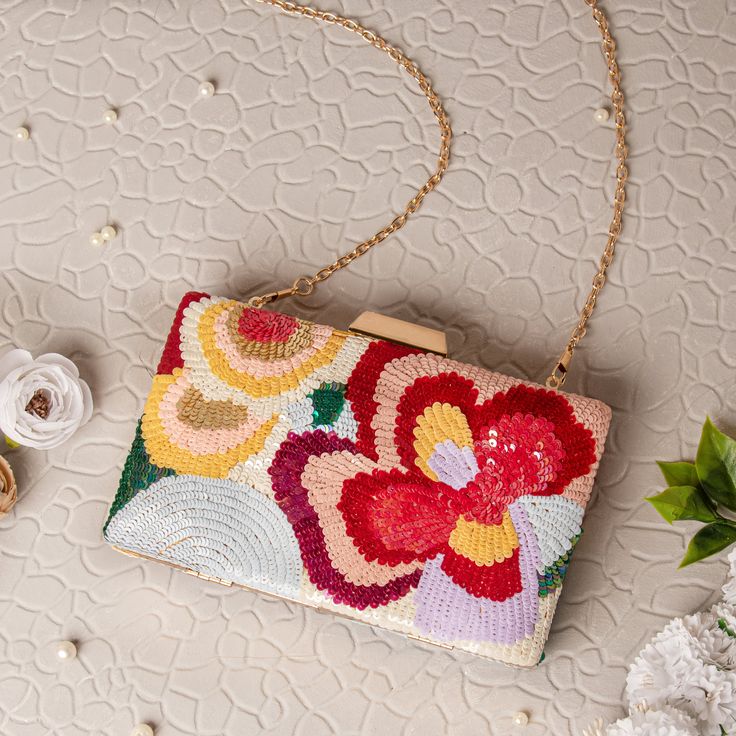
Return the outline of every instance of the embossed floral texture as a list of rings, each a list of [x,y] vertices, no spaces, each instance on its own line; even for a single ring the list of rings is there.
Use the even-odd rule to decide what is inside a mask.
[[[420,630],[444,639],[470,638],[511,644],[533,633],[537,618],[540,575],[553,558],[568,552],[579,531],[579,505],[560,496],[573,479],[586,475],[596,460],[593,434],[576,419],[572,407],[561,394],[519,384],[500,392],[474,379],[476,371],[467,366],[378,342],[368,349],[348,381],[347,393],[358,421],[358,443],[321,431],[300,435],[291,434],[277,454],[271,469],[276,499],[292,522],[311,581],[339,601],[358,607],[383,605],[417,585],[415,623]],[[540,547],[539,530],[551,521],[563,542],[554,555]]]

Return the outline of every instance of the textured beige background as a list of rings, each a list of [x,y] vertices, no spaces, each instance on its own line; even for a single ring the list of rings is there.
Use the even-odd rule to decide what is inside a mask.
[[[0,4],[0,345],[62,351],[77,360],[97,399],[95,418],[74,439],[54,452],[9,452],[22,493],[15,513],[0,523],[0,734],[126,735],[137,720],[150,720],[160,736],[240,734],[507,734],[516,708],[530,711],[529,736],[576,734],[597,715],[618,716],[627,663],[664,620],[706,604],[724,573],[722,561],[675,571],[691,525],[666,526],[642,500],[659,482],[653,459],[692,456],[700,422],[708,412],[727,429],[736,425],[736,4],[730,0],[609,0],[631,111],[631,173],[625,237],[589,334],[576,360],[569,387],[612,404],[614,421],[598,486],[557,617],[545,663],[535,672],[514,671],[467,656],[440,651],[244,592],[228,591],[104,549],[99,533],[176,302],[189,287],[240,297],[285,284],[371,232],[407,200],[433,161],[438,135],[424,100],[388,60],[346,33],[283,17],[250,1],[6,0]],[[604,102],[605,71],[583,0],[347,0],[329,7],[354,13],[415,56],[446,100],[456,135],[450,174],[406,230],[323,288],[313,300],[285,308],[342,326],[364,307],[448,328],[454,357],[539,380],[560,349],[589,283],[610,214],[612,129],[595,125],[591,113]],[[79,658],[62,666],[52,658],[53,642],[66,637],[80,641]],[[88,245],[88,235],[108,221],[119,226],[120,237],[99,250]],[[214,99],[197,100],[197,84],[208,77],[218,84]],[[21,123],[33,130],[30,142],[16,143],[11,132]],[[112,105],[120,110],[116,127],[103,125],[102,112]]]

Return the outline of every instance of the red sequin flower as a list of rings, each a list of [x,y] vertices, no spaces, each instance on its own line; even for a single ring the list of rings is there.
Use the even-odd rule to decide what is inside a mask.
[[[424,569],[416,596],[416,626],[444,638],[467,638],[475,600],[486,601],[479,614],[496,619],[473,637],[511,643],[530,634],[537,617],[537,578],[553,553],[537,539],[540,527],[571,507],[578,522],[583,510],[575,501],[561,497],[577,478],[587,475],[597,458],[594,436],[576,417],[571,404],[562,394],[520,384],[508,378],[448,360],[379,342],[371,344],[348,380],[346,397],[359,424],[356,445],[327,435],[291,437],[282,447],[271,469],[277,499],[294,526],[310,578],[317,587],[355,606],[362,588],[346,592],[345,581],[354,563],[392,572],[390,595],[373,596],[369,605],[379,605],[416,585],[419,571]],[[574,523],[564,528],[563,551],[576,531]],[[351,543],[352,564],[344,564],[345,539]],[[463,621],[456,620],[455,608],[466,611]]]
[[[394,424],[394,440],[401,467],[375,471],[370,477],[356,476],[345,483],[339,508],[345,518],[347,531],[366,558],[390,565],[444,556],[442,569],[469,593],[500,601],[520,591],[519,546],[503,532],[504,515],[513,502],[522,495],[547,496],[560,494],[573,478],[586,474],[595,460],[593,435],[576,421],[569,403],[559,394],[519,384],[478,405],[478,391],[471,381],[453,373],[418,379],[401,398]],[[489,555],[497,548],[504,557],[493,564],[478,564],[482,548],[487,546]],[[417,439],[428,416],[426,434],[434,433],[429,444]]]

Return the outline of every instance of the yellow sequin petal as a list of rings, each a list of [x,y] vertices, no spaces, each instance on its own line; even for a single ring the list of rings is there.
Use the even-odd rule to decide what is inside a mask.
[[[172,375],[158,375],[154,377],[152,388],[146,403],[142,420],[141,428],[146,450],[152,462],[160,467],[172,469],[181,474],[194,474],[208,477],[225,478],[233,467],[263,449],[267,439],[278,421],[278,417],[273,417],[257,427],[248,439],[224,452],[200,453],[195,455],[188,449],[173,443],[164,428],[160,414],[160,406],[167,392],[182,374],[181,369],[176,368]]]
[[[459,518],[454,530],[450,535],[449,544],[454,551],[473,561],[479,566],[488,566],[509,558],[520,545],[510,515],[507,510],[503,515],[501,524],[491,525]]]
[[[415,441],[413,446],[417,454],[416,465],[431,479],[437,481],[438,477],[428,464],[429,458],[433,455],[438,444],[448,440],[452,441],[457,447],[473,447],[472,434],[465,416],[459,408],[446,403],[436,402],[426,408],[423,414],[417,418],[417,425],[414,430]]]

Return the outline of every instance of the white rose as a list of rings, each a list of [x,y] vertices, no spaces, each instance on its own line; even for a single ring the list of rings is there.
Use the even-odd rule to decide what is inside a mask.
[[[82,425],[91,418],[93,404],[90,389],[80,377],[77,368],[69,359],[54,353],[43,355],[34,360],[29,352],[15,348],[0,359],[0,431],[11,441],[23,446],[44,449],[56,447],[65,441]]]

